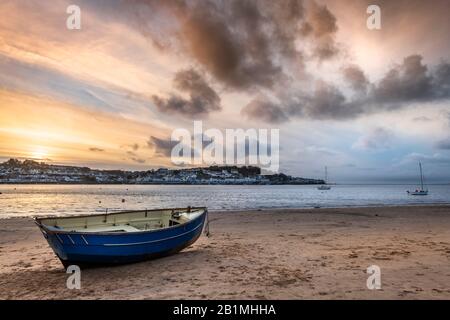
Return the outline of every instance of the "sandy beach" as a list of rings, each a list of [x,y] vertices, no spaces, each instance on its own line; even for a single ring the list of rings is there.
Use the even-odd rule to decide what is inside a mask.
[[[345,208],[339,209],[293,209],[210,213],[210,238],[203,236],[191,247],[173,256],[130,265],[82,270],[80,291],[66,289],[67,274],[31,219],[19,218],[0,220],[0,299],[450,299],[450,206],[415,206],[410,207]],[[371,264],[381,267],[381,290],[370,290],[366,287],[367,269]]]

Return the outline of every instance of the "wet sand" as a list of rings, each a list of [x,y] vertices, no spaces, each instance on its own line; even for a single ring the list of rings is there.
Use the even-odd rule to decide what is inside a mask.
[[[450,299],[450,206],[406,207],[276,210],[226,212],[210,212],[210,238],[202,236],[194,245],[173,256],[135,264],[114,267],[82,270],[80,291],[66,289],[66,280],[68,276],[32,220],[23,218],[0,220],[0,299]],[[371,264],[381,267],[381,290],[370,290],[366,287],[367,269]]]

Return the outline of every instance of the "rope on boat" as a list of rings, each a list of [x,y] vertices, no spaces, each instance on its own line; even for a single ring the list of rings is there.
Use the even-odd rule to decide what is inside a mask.
[[[208,210],[206,210],[206,214],[205,219],[206,220],[204,228],[204,235],[208,237],[210,236],[209,225],[209,219]]]

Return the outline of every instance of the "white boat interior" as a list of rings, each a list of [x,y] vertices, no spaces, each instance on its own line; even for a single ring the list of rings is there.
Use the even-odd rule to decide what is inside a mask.
[[[84,233],[89,232],[137,232],[167,228],[188,222],[198,217],[205,212],[206,208],[185,208],[183,209],[174,209],[152,210],[133,211],[110,213],[90,215],[79,215],[75,216],[36,218],[36,222],[42,225],[47,229],[51,231],[57,231],[80,232]]]

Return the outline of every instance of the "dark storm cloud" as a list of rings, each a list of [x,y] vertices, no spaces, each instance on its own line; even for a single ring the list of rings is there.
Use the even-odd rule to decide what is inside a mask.
[[[321,61],[327,60],[332,58],[337,55],[339,50],[338,49],[334,44],[334,42],[328,39],[324,38],[325,39],[318,40],[316,46],[314,50],[314,55]]]
[[[280,105],[271,101],[266,98],[256,98],[249,103],[246,107],[241,110],[241,114],[249,118],[254,119],[258,119],[270,123],[279,123],[284,122],[288,120],[287,116]]]
[[[335,16],[331,13],[327,7],[319,5],[315,2],[309,2],[309,9],[307,15],[307,19],[302,27],[303,31],[307,34],[311,34],[315,37],[318,38],[332,34],[336,32],[338,28],[337,27],[336,20]]]
[[[273,35],[272,40],[274,41],[274,45],[280,50],[282,56],[294,58],[302,57],[303,53],[297,50],[295,46],[295,40],[297,39],[301,29],[301,21],[303,21],[305,16],[305,9],[302,1],[294,0],[289,0],[285,1],[267,1],[263,4],[267,11],[271,12],[272,21],[282,22],[284,23],[273,23]]]
[[[312,36],[314,39],[314,45],[313,56],[321,61],[329,59],[337,55],[339,51],[335,42],[334,35],[338,29],[335,17],[326,6],[319,5],[314,1],[309,3],[307,14],[307,18],[303,24],[302,29],[301,28],[303,34]]]
[[[159,138],[151,136],[147,143],[148,147],[154,149],[155,155],[163,157],[171,157],[172,149],[181,142],[177,141],[173,141],[169,138],[165,139],[163,138]],[[205,148],[208,144],[212,143],[211,139],[206,140],[207,136],[203,135],[202,148]],[[192,140],[191,142],[191,155],[194,156],[199,154],[200,150],[197,150],[192,147]]]
[[[321,81],[316,84],[315,90],[311,93],[306,94],[297,92],[292,94],[289,99],[281,99],[277,102],[261,99],[254,100],[247,105],[242,109],[242,113],[249,118],[260,120],[270,123],[278,123],[287,121],[293,117],[320,119],[344,119],[352,117],[362,112],[354,101],[348,101],[342,92],[333,85]]]
[[[197,91],[193,85],[184,86],[177,78],[182,77],[179,72],[175,77],[174,87],[189,97],[173,94],[166,97],[154,95],[152,99],[159,111],[191,117],[202,117],[221,109],[219,96],[204,79],[205,76],[222,89],[254,94],[255,98],[241,111],[245,116],[269,122],[280,123],[294,117],[321,119],[348,119],[364,114],[401,108],[413,102],[429,102],[450,98],[450,65],[444,62],[435,67],[427,67],[419,54],[408,56],[399,64],[391,68],[379,82],[371,83],[360,68],[342,61],[344,67],[342,71],[344,80],[353,90],[355,95],[348,95],[342,88],[313,77],[307,70],[305,65],[339,57],[345,59],[340,53],[340,45],[335,42],[338,25],[336,17],[330,8],[336,8],[332,3],[328,6],[313,0],[246,1],[238,0],[221,1],[217,0],[192,1],[184,0],[133,0],[137,6],[123,6],[125,12],[131,7],[133,12],[123,15],[158,47],[188,57],[197,70],[201,72],[199,83],[202,90]],[[448,1],[438,0],[432,5],[424,1],[415,0],[383,1],[376,1],[383,8],[383,28],[379,33],[389,32],[397,27],[403,30],[402,16],[410,23],[418,22],[417,30],[427,31],[430,19],[437,16],[441,32],[448,24],[448,19],[442,19]],[[370,0],[353,3],[351,8],[364,13]],[[317,84],[310,89],[304,89],[298,84],[307,78]],[[264,91],[270,94],[271,99],[260,98]],[[366,19],[366,14],[356,19]],[[409,29],[416,30],[412,24]],[[427,12],[423,18],[421,12]]]
[[[365,92],[366,91],[369,84],[369,81],[362,70],[361,70],[359,66],[355,65],[349,65],[345,67],[344,67],[342,71],[344,79],[345,79],[352,88],[353,90],[357,91],[361,91]]]
[[[372,102],[384,109],[395,109],[404,107],[406,103],[417,102],[431,102],[450,98],[450,63],[443,62],[434,67],[430,68],[422,62],[423,58],[419,55],[412,55],[405,58],[401,64],[393,67],[380,81],[377,85],[374,85],[372,90],[367,98],[368,102]]]
[[[181,71],[176,74],[174,80],[174,87],[181,91],[187,92],[192,95],[198,95],[202,99],[208,101],[216,109],[220,109],[220,99],[216,92],[209,86],[201,75],[194,70],[190,69],[190,70]]]
[[[443,62],[432,68],[424,64],[420,55],[412,55],[405,58],[402,63],[392,67],[378,83],[370,83],[362,71],[356,66],[347,67],[343,71],[343,75],[349,85],[356,89],[367,91],[366,93],[350,98],[345,95],[334,85],[319,81],[312,92],[292,92],[289,99],[280,99],[278,103],[259,100],[256,107],[254,101],[243,108],[242,113],[252,118],[269,122],[276,123],[296,116],[317,119],[350,119],[363,114],[367,114],[379,111],[402,109],[410,103],[423,102],[431,102],[450,98],[450,64]]]
[[[210,0],[200,1],[174,0],[165,1],[135,0],[143,9],[146,14],[136,13],[133,23],[139,23],[139,30],[159,48],[170,48],[183,55],[188,55],[196,65],[196,69],[204,71],[226,90],[243,91],[258,95],[265,89],[277,91],[296,78],[306,76],[305,65],[308,61],[322,61],[333,58],[339,53],[335,40],[335,35],[338,29],[335,16],[327,7],[312,0],[246,1],[239,0],[221,1]],[[158,95],[153,95],[153,101],[160,112],[179,114],[189,117],[205,116],[212,111],[220,110],[220,99],[213,95],[204,95],[189,88],[180,87],[175,80],[174,85],[179,90],[189,94],[189,100],[176,94],[165,98]],[[256,100],[245,112],[250,116],[267,105],[269,111],[256,115],[271,121],[280,122],[288,118],[281,115],[274,104],[262,103]],[[161,17],[171,20],[173,28],[168,28]],[[171,39],[170,45],[159,45],[166,39]],[[296,45],[298,41],[302,42],[301,46]],[[203,87],[208,86],[205,81]]]
[[[450,97],[450,63],[441,62],[435,69],[434,72],[433,81],[434,93],[437,98],[446,98]]]
[[[173,82],[175,88],[189,95],[189,100],[177,95],[172,95],[167,98],[162,98],[156,95],[152,97],[154,103],[160,112],[171,114],[180,114],[189,117],[202,117],[206,116],[212,111],[221,111],[220,98],[216,92],[211,88],[203,77],[193,69],[180,71],[175,75]]]
[[[219,81],[232,88],[239,89],[247,89],[254,86],[272,87],[273,83],[282,73],[281,67],[276,64],[273,60],[270,34],[262,30],[268,22],[262,17],[258,1],[226,1],[218,2],[196,3],[187,14],[181,29],[182,40],[191,56]]]
[[[317,4],[313,1],[291,0],[268,1],[270,0],[250,1],[235,0],[223,1],[206,0],[202,1],[165,1],[138,0],[134,1],[150,8],[149,12],[155,19],[164,15],[175,20],[173,24],[177,26],[176,32],[151,23],[151,17],[137,15],[136,21],[140,23],[139,29],[154,42],[162,42],[161,34],[168,33],[165,38],[177,39],[179,52],[187,54],[206,71],[227,88],[238,90],[253,90],[260,87],[271,88],[281,79],[286,77],[285,63],[292,59],[301,64],[305,53],[296,48],[295,41],[300,40],[313,42],[312,51],[307,54],[308,58],[323,60],[335,56],[338,51],[334,43],[334,35],[337,30],[336,18],[325,6]],[[159,26],[158,32],[151,31]]]
[[[357,107],[353,102],[347,100],[343,93],[336,87],[330,84],[319,82],[313,95],[304,99],[302,104],[296,105],[293,109],[295,114],[297,113],[296,109],[299,108],[302,112],[299,114],[303,114],[310,118],[321,119],[337,118],[338,119],[351,117],[360,112]]]
[[[395,102],[419,100],[431,98],[433,94],[433,89],[432,76],[427,71],[427,66],[421,62],[422,57],[418,55],[413,55],[405,58],[402,64],[392,68],[378,84],[373,93],[374,99],[379,102]]]
[[[171,156],[172,149],[180,142],[176,141],[172,141],[169,139],[162,139],[152,136],[151,136],[147,143],[150,148],[154,148],[155,152],[155,154],[160,156],[169,157]]]

